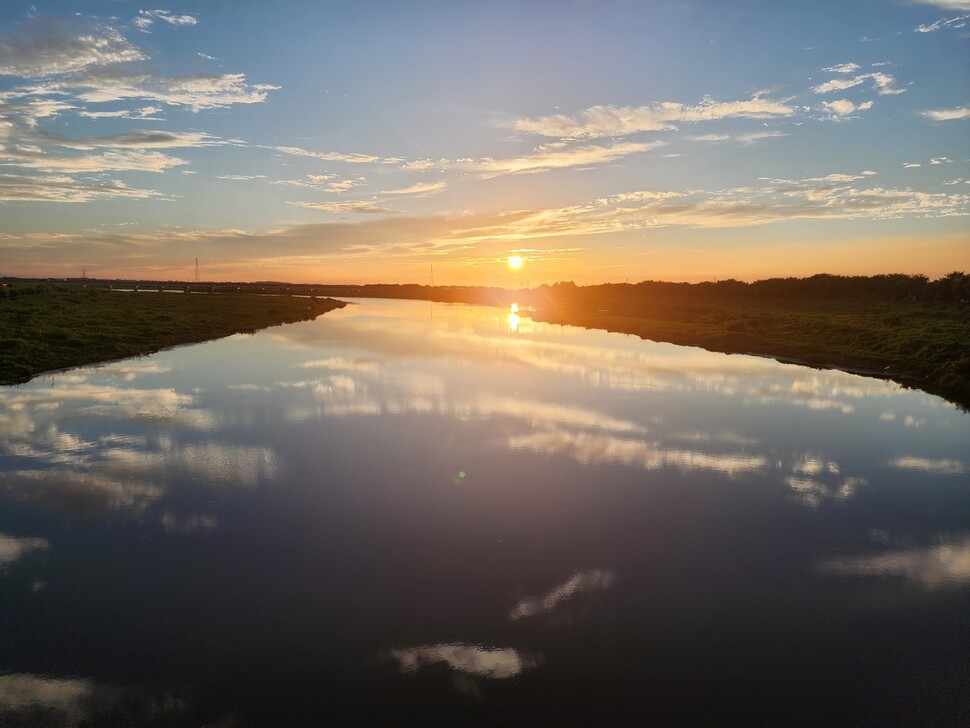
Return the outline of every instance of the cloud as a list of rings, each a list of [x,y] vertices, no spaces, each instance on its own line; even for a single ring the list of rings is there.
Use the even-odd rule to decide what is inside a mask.
[[[178,27],[191,26],[196,25],[198,21],[195,16],[187,14],[176,15],[166,10],[156,9],[154,10],[139,10],[139,14],[132,22],[140,31],[148,33],[156,20],[162,21],[172,26]]]
[[[932,110],[921,112],[921,115],[935,121],[942,121],[961,120],[970,118],[970,106]]]
[[[937,165],[949,163],[953,163],[953,160],[947,157],[943,156],[944,157],[935,157],[930,160],[930,165]]]
[[[813,91],[818,94],[823,94],[839,90],[843,90],[863,84],[867,80],[871,82],[879,95],[894,95],[904,93],[906,89],[899,89],[895,87],[896,79],[888,73],[877,72],[854,76],[849,78],[836,78],[814,87]]]
[[[854,73],[860,70],[861,67],[855,63],[846,63],[824,68],[823,70],[832,73],[839,73],[843,74]]]
[[[970,11],[970,0],[914,0],[922,4],[934,6],[946,10]]]
[[[140,120],[161,120],[156,115],[162,112],[162,108],[157,106],[147,106],[139,109],[133,110],[101,111],[100,112],[84,110],[78,111],[78,115],[82,117],[95,119],[104,118],[114,118]]]
[[[856,105],[852,101],[845,99],[841,99],[830,102],[823,102],[821,107],[836,117],[846,117],[856,112],[871,109],[873,105],[873,101],[869,101]]]
[[[612,585],[615,578],[613,572],[600,570],[589,570],[575,573],[563,583],[558,585],[541,597],[528,597],[518,602],[510,611],[508,615],[511,620],[516,621],[525,618],[548,614],[555,610],[560,603],[571,599],[578,594],[609,589]]]
[[[125,150],[127,151],[108,151],[103,153],[68,156],[55,156],[43,153],[33,153],[21,154],[15,157],[9,156],[0,164],[28,169],[34,169],[51,173],[94,173],[112,171],[131,171],[162,172],[168,168],[188,164],[185,160],[155,151]]]
[[[711,134],[692,136],[687,137],[690,141],[709,142],[716,143],[728,141],[737,142],[744,145],[751,145],[758,141],[765,139],[785,137],[787,133],[779,131],[764,131],[745,134],[734,135],[726,134]],[[679,155],[663,155],[666,156],[681,156]]]
[[[944,28],[951,29],[961,29],[968,25],[967,21],[970,20],[970,15],[963,15],[955,18],[945,19],[941,19],[929,25],[921,25],[916,28],[914,32],[925,33],[935,32]]]
[[[438,182],[436,183],[417,183],[407,187],[390,190],[384,190],[381,194],[394,195],[428,196],[444,190],[448,185],[444,182]]]
[[[343,180],[333,181],[328,183],[325,188],[327,192],[338,193],[342,193],[347,191],[358,184],[358,181],[350,179],[345,179]]]
[[[145,74],[123,76],[110,73],[91,73],[75,77],[48,87],[52,92],[73,93],[81,100],[90,103],[103,103],[135,99],[175,106],[185,106],[194,111],[226,107],[236,104],[264,103],[270,90],[279,90],[279,86],[267,84],[249,84],[242,73],[216,75],[205,74],[177,77],[167,77]]]
[[[748,100],[719,102],[706,97],[700,104],[691,106],[673,102],[665,102],[648,106],[633,107],[593,106],[573,116],[559,114],[530,119],[520,119],[514,123],[514,128],[521,132],[549,137],[574,139],[624,136],[647,131],[661,131],[674,129],[677,122],[696,122],[732,118],[765,118],[789,116],[795,114],[795,109],[783,102],[757,96]]]
[[[0,174],[0,201],[41,202],[88,202],[100,199],[145,199],[151,197],[159,197],[160,193],[150,190],[130,187],[118,180],[103,182],[79,182],[68,176],[21,176]]]
[[[318,210],[330,213],[384,213],[392,211],[381,207],[371,201],[332,201],[330,202],[309,202],[293,203],[304,208]]]
[[[0,41],[0,74],[25,78],[41,78],[75,73],[93,68],[109,66],[148,59],[145,54],[121,35],[113,26],[106,24],[92,25],[76,18],[64,19],[53,19],[30,17],[20,27],[9,42]]]
[[[86,150],[97,148],[133,148],[137,149],[158,148],[178,148],[220,145],[225,143],[217,137],[205,133],[195,132],[174,132],[154,130],[139,130],[102,137],[92,137],[73,140],[51,134],[45,135],[45,139],[56,145],[73,149]]]
[[[373,163],[381,161],[379,157],[372,155],[357,153],[329,152],[315,152],[306,150],[298,147],[286,146],[265,147],[291,155],[307,157],[319,159],[326,161],[336,161],[356,164]]]
[[[616,160],[632,154],[641,153],[665,145],[665,142],[656,141],[648,143],[620,143],[608,146],[588,145],[570,148],[561,148],[557,146],[540,147],[531,154],[516,158],[504,159],[483,158],[458,160],[454,165],[459,169],[479,173],[486,177],[492,177],[507,174],[531,173],[599,164]]]
[[[919,163],[909,162],[907,162],[903,164],[903,168],[908,169],[916,168],[920,168],[922,165]]]

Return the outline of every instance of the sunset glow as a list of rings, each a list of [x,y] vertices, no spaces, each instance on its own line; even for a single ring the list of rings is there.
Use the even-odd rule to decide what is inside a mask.
[[[15,0],[0,7],[0,258],[3,275],[193,279],[197,257],[201,279],[338,283],[425,282],[433,262],[436,285],[509,285],[508,270],[527,264],[530,284],[658,279],[686,280],[896,272],[939,275],[970,267],[970,76],[964,3],[940,0],[797,4],[683,2],[550,4],[506,2],[450,5],[444,14],[429,6],[375,2],[343,6],[297,3],[191,4],[153,10],[111,0],[30,2]]]

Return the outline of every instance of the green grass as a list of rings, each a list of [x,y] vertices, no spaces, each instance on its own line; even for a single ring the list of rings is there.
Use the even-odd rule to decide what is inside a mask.
[[[942,396],[966,408],[970,408],[970,315],[965,304],[940,302],[829,300],[754,300],[746,299],[707,301],[654,301],[606,308],[580,304],[540,306],[533,319],[634,334],[647,339],[706,348],[715,351],[756,354],[821,367],[842,369],[881,375]]]
[[[250,333],[269,326],[309,319],[346,304],[330,299],[222,294],[183,294],[122,292],[72,286],[10,284],[0,290],[0,383],[6,384],[25,381],[42,372],[149,353],[168,347],[218,338],[241,332]]]

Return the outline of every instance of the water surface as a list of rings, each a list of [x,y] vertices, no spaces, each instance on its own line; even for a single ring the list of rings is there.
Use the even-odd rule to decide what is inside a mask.
[[[970,416],[937,398],[884,381],[531,321],[496,308],[400,301],[362,300],[318,319],[97,367],[58,373],[0,393],[0,724],[252,725],[449,723],[454,725],[969,724]]]

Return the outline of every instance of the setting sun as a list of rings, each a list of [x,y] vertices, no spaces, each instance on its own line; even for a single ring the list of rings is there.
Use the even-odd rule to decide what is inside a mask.
[[[518,269],[522,267],[524,260],[521,256],[517,256],[509,256],[507,260],[509,267],[513,269]]]

